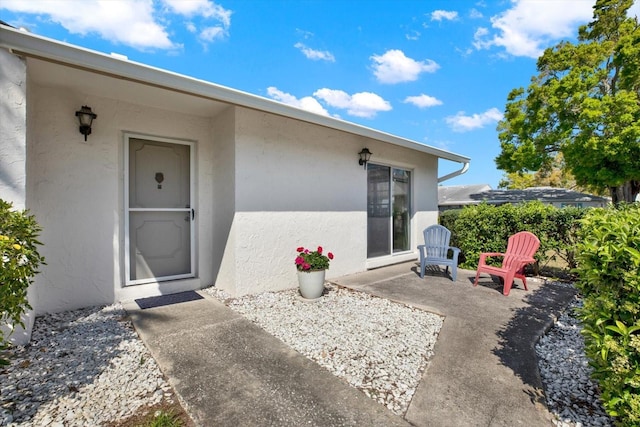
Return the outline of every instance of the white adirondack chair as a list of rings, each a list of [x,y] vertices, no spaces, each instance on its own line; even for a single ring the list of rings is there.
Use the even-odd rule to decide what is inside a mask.
[[[451,233],[446,227],[439,225],[433,225],[426,228],[423,233],[425,244],[418,246],[420,257],[420,277],[424,278],[425,269],[427,265],[442,265],[446,266],[445,274],[450,266],[452,281],[456,281],[458,258],[460,252],[459,248],[449,246]],[[448,259],[448,252],[450,248],[453,252],[453,257]]]

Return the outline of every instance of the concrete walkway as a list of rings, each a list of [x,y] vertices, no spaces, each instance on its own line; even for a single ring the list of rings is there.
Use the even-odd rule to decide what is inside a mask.
[[[134,303],[124,304],[137,330],[198,426],[420,426],[550,426],[551,417],[544,407],[534,348],[536,340],[552,323],[553,317],[570,302],[574,294],[571,288],[530,280],[528,293],[518,281],[508,297],[501,295],[499,283],[484,275],[478,288],[472,286],[474,272],[458,270],[458,280],[454,283],[435,267],[423,280],[415,272],[415,263],[406,263],[334,279],[336,284],[436,312],[446,317],[435,348],[435,355],[418,388],[404,418],[397,416],[217,301],[205,295],[205,299],[143,310]]]

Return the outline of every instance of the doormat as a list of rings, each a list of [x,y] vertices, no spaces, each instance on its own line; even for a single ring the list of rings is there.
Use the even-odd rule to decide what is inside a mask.
[[[195,291],[187,291],[178,293],[158,296],[138,299],[135,299],[135,301],[141,309],[145,309],[163,306],[185,302],[198,300],[204,298]]]

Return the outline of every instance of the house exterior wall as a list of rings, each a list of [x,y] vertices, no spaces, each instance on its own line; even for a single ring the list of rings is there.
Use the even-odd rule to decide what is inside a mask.
[[[53,312],[159,294],[199,288],[213,281],[211,263],[201,262],[197,264],[198,279],[123,287],[124,277],[124,205],[123,201],[124,177],[124,131],[196,141],[196,158],[202,161],[196,164],[196,235],[208,236],[197,240],[198,253],[205,259],[211,259],[212,209],[212,143],[210,119],[181,114],[89,95],[66,88],[43,87],[29,83],[29,101],[30,109],[28,127],[30,153],[28,159],[29,178],[27,190],[27,201],[43,228],[41,239],[44,244],[43,253],[47,261],[34,285],[38,296],[33,307],[37,313]],[[81,105],[90,105],[98,116],[93,125],[93,132],[85,143],[79,131],[74,113]]]
[[[13,204],[13,209],[20,210],[31,207],[27,205],[27,127],[26,123],[27,113],[27,86],[26,63],[18,57],[11,54],[4,49],[0,49],[0,91],[3,101],[0,107],[0,198]],[[35,317],[33,310],[28,310],[23,317],[24,328],[14,324],[10,329],[7,325],[0,324],[5,336],[11,331],[9,338],[10,342],[20,345],[28,341]],[[27,296],[31,304],[35,299],[35,294],[32,285],[27,291]]]
[[[203,262],[210,262],[213,267],[213,279],[217,285],[225,289],[232,290],[236,280],[236,227],[234,222],[235,202],[235,176],[236,164],[235,141],[235,108],[229,107],[215,118],[212,123],[215,145],[212,168],[210,172],[215,192],[214,197],[207,202],[211,204],[214,213],[212,221],[213,230],[212,237],[213,250],[211,260],[203,259]]]
[[[220,274],[215,285],[235,295],[296,287],[294,260],[296,247],[303,246],[313,249],[319,244],[336,255],[326,278],[362,271],[371,266],[367,259],[367,173],[358,163],[358,153],[365,145],[374,153],[371,161],[411,169],[413,174],[412,246],[416,246],[422,229],[437,222],[437,157],[367,139],[362,137],[269,114],[237,107],[235,114],[235,211],[229,243],[235,247],[233,258],[225,256],[220,271],[235,271],[235,278]],[[381,265],[417,258],[415,252],[377,261]]]
[[[0,198],[13,202],[15,209],[26,209],[26,159],[27,155],[26,138],[26,117],[27,113],[26,90],[26,65],[23,60],[0,48],[0,91],[3,99],[0,124],[1,143],[0,148]]]
[[[2,87],[17,93],[8,97],[9,106],[14,99],[15,115],[10,122],[2,120],[2,136],[15,135],[15,148],[1,147],[3,170],[16,174],[0,182],[1,196],[30,208],[43,228],[41,239],[47,263],[37,275],[30,300],[36,313],[54,312],[215,285],[236,295],[296,287],[295,248],[323,246],[337,255],[328,273],[329,278],[416,258],[415,248],[425,227],[437,222],[437,157],[353,134],[250,109],[230,106],[214,117],[196,116],[93,95],[74,88],[37,84],[26,77],[25,63],[1,50],[9,62],[3,60]],[[127,133],[195,142],[194,195],[197,258],[196,278],[124,287],[124,239],[125,137]],[[411,251],[397,255],[367,261],[367,173],[358,163],[358,152],[365,146],[373,152],[373,163],[412,170]],[[89,105],[98,116],[86,143],[79,131],[75,112],[83,105]]]

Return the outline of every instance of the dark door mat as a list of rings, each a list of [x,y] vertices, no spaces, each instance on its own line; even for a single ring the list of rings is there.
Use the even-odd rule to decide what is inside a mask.
[[[203,299],[203,297],[194,291],[187,291],[178,293],[165,295],[138,299],[135,299],[135,301],[141,309],[145,309],[163,306],[196,300]]]

